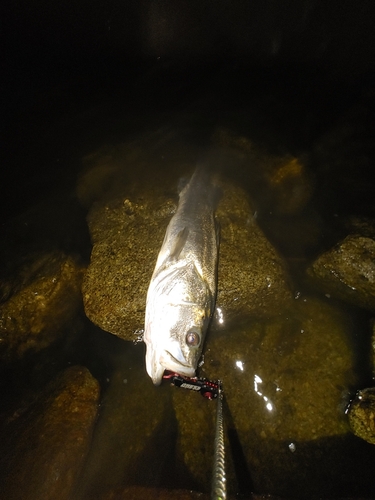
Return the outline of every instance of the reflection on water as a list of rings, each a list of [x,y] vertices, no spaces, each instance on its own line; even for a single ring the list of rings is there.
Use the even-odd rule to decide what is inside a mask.
[[[128,172],[122,163],[121,147],[108,145],[108,137],[103,134],[103,155],[99,147],[89,147],[101,157],[93,176],[82,174],[79,190],[88,208],[111,183],[119,184],[118,171],[136,179],[140,172],[153,178],[162,186],[172,166],[183,174],[203,148],[220,136],[220,146],[228,163],[220,166],[228,178],[241,184],[252,197],[260,226],[286,262],[296,294],[291,308],[278,315],[260,318],[227,318],[226,309],[218,306],[205,348],[201,375],[223,380],[225,399],[224,416],[227,427],[228,479],[229,491],[244,493],[254,490],[290,497],[375,495],[372,466],[375,456],[373,448],[350,434],[344,414],[345,407],[357,387],[370,383],[368,314],[311,290],[304,277],[304,270],[310,259],[333,244],[345,231],[345,214],[373,215],[369,200],[370,184],[365,185],[365,178],[357,182],[352,170],[342,177],[340,167],[347,159],[339,156],[340,129],[326,134],[320,142],[313,136],[301,155],[290,137],[299,123],[280,133],[281,144],[264,123],[265,110],[270,111],[268,95],[263,110],[259,99],[244,104],[240,110],[228,104],[221,117],[215,107],[218,95],[207,99],[203,110],[196,104],[180,113],[164,114],[163,120],[154,116],[138,118],[138,128],[147,128],[148,117],[155,124],[151,136],[163,143],[164,153],[152,163],[139,165],[139,171]],[[13,392],[1,414],[5,433],[10,411],[28,403],[54,375],[70,364],[86,365],[101,384],[101,402],[96,423],[76,492],[77,498],[93,498],[113,488],[134,484],[209,491],[214,433],[214,405],[195,394],[168,386],[154,387],[144,371],[144,345],[127,343],[91,326],[82,316],[74,327],[75,337],[60,335],[43,354],[30,352],[27,359],[6,368],[2,393]],[[87,259],[90,247],[81,230],[85,223],[82,208],[62,215],[53,192],[46,207],[6,224],[8,242],[18,248],[21,234],[26,248],[56,247]],[[148,133],[126,142],[126,160],[151,138]],[[21,270],[20,256],[11,263],[12,247],[3,251],[10,264],[6,269],[10,278]],[[130,123],[123,118],[112,131],[114,137],[129,136]],[[64,193],[66,206],[71,206],[73,182]],[[34,229],[25,236],[21,224],[32,224]],[[103,109],[94,113],[94,129]],[[176,140],[173,130],[178,126],[182,131]],[[129,199],[127,210],[132,215]]]
[[[266,409],[271,412],[274,408],[272,403],[267,396],[264,395],[259,389],[260,389],[260,385],[263,381],[262,380],[259,376],[255,374],[254,377],[254,390],[264,401],[266,403],[265,406]]]

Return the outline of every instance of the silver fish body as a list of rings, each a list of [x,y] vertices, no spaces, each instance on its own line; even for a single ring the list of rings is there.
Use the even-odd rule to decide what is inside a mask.
[[[146,369],[154,384],[159,386],[165,369],[186,376],[194,376],[198,361],[202,351],[205,335],[214,307],[216,295],[218,244],[218,233],[214,215],[214,211],[217,198],[217,190],[210,178],[202,169],[197,169],[188,183],[181,192],[178,207],[167,228],[165,236],[149,286],[146,305],[144,340],[146,344]]]

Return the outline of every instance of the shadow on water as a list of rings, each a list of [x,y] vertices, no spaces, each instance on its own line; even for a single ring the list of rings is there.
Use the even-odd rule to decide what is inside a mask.
[[[225,425],[225,431],[228,437],[229,447],[226,451],[227,461],[229,460],[233,465],[234,473],[238,486],[238,493],[244,495],[254,493],[254,485],[252,481],[251,475],[240,439],[234,423],[233,418],[226,400],[224,396],[223,403],[223,413]]]

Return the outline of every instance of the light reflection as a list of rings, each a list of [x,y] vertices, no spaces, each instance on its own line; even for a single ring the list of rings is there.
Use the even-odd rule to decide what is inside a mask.
[[[221,308],[217,307],[216,309],[217,317],[219,324],[223,324],[224,322],[224,317],[223,312]]]
[[[243,362],[238,360],[237,362],[236,360],[236,364],[235,362],[237,368],[238,368],[242,371],[244,371],[244,364]]]
[[[296,450],[296,446],[292,441],[288,446],[289,449],[293,454]]]
[[[257,375],[255,373],[254,378],[254,388],[255,392],[262,396],[262,393],[258,391],[258,384],[262,383],[262,379]]]
[[[273,405],[267,396],[263,395],[263,394],[259,389],[259,385],[263,382],[261,378],[256,374],[254,374],[254,389],[257,394],[263,399],[266,404],[266,409],[271,412],[272,410],[273,412],[274,407]]]

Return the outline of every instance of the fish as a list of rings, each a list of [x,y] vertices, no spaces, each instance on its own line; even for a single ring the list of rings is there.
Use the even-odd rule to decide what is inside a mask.
[[[219,226],[215,218],[215,211],[220,195],[220,190],[212,177],[205,168],[200,166],[196,168],[190,180],[180,192],[177,210],[169,222],[150,282],[146,300],[144,335],[143,339],[146,345],[146,370],[155,385],[160,385],[165,369],[187,377],[194,377],[202,351],[206,332],[213,313],[216,299],[219,240]]]

